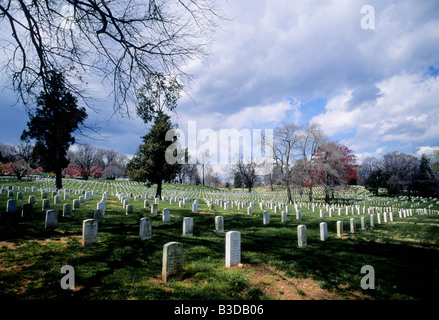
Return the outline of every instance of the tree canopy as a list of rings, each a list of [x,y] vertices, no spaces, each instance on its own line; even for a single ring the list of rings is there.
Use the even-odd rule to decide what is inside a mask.
[[[84,91],[90,81],[96,80],[112,86],[111,94],[114,99],[115,112],[128,112],[129,102],[135,101],[139,84],[144,83],[149,76],[159,72],[169,75],[188,76],[184,70],[185,65],[191,60],[204,56],[219,17],[214,0],[128,0],[108,1],[86,0],[38,1],[6,0],[0,2],[0,27],[4,36],[2,41],[5,57],[4,71],[11,77],[13,86],[20,98],[28,107],[32,107],[32,102],[42,88],[44,92],[50,85],[50,70],[57,70],[66,75],[66,86],[71,92],[87,101]]]
[[[66,156],[68,150],[71,145],[75,143],[74,133],[78,131],[87,117],[87,113],[84,107],[77,107],[77,98],[73,96],[65,86],[65,81],[63,75],[57,72],[51,72],[51,76],[49,79],[49,86],[46,92],[42,91],[37,100],[37,107],[34,113],[29,112],[29,116],[30,120],[27,124],[29,130],[24,130],[21,137],[22,140],[35,139],[36,141],[33,151],[34,156],[40,161],[46,171],[54,171],[56,175],[56,188],[62,188],[62,169],[67,167],[69,162]]]

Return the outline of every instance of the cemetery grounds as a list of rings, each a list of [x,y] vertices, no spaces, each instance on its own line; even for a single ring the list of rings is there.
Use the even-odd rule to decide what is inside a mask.
[[[439,298],[439,199],[374,197],[361,187],[354,187],[336,197],[345,199],[340,216],[336,205],[330,217],[326,206],[317,200],[313,211],[307,195],[294,194],[296,206],[301,212],[301,221],[296,220],[295,205],[290,205],[286,223],[281,223],[281,212],[285,210],[285,193],[281,191],[273,192],[260,188],[250,194],[240,190],[219,190],[201,187],[165,184],[158,207],[158,214],[151,214],[151,205],[154,201],[155,188],[129,181],[97,181],[63,180],[63,187],[70,192],[66,201],[61,193],[61,203],[53,204],[54,181],[49,179],[39,181],[18,183],[13,179],[1,179],[0,185],[13,192],[8,198],[8,192],[0,194],[0,299],[157,300],[318,300],[325,299],[422,300]],[[183,280],[165,283],[161,279],[163,245],[174,240],[183,244]],[[225,232],[233,230],[241,232],[241,265],[225,268],[225,233],[215,233],[215,218],[223,215]],[[102,223],[98,228],[98,243],[92,246],[82,246],[82,221],[93,218],[93,213],[104,192],[108,192],[107,204]],[[44,229],[45,213],[42,209],[41,189],[45,189],[51,202],[50,209],[59,211],[58,227],[54,230]],[[63,205],[79,198],[86,191],[93,191],[93,195],[68,217],[62,217]],[[61,268],[67,264],[74,268],[74,289],[63,289],[60,284],[62,277]],[[149,217],[152,221],[152,239],[142,241],[139,237],[139,219]],[[375,289],[362,289],[361,280],[365,276],[360,269],[366,265],[373,266]],[[37,197],[32,209],[32,217],[23,219],[20,212],[31,194]],[[182,222],[184,217],[194,217],[193,236],[182,236]],[[306,225],[307,247],[298,247],[297,225]],[[128,216],[116,194],[124,194],[133,206],[133,213]],[[16,199],[19,192],[23,195],[23,200],[17,200],[15,213],[6,212],[7,199]],[[377,212],[393,211],[393,221],[377,222]],[[320,241],[319,225],[322,221],[327,223],[328,239]],[[161,215],[164,208],[170,209],[171,222],[163,223]],[[343,221],[344,233],[342,237],[337,236],[336,221]],[[230,200],[234,205],[227,210],[218,204],[220,200]],[[170,204],[171,198],[188,200],[184,208],[179,207],[178,201]],[[270,211],[270,222],[264,226],[262,216],[264,211]],[[191,212],[193,199],[200,199],[198,212]],[[350,218],[355,218],[356,233],[350,233]],[[255,202],[252,215],[246,213],[250,201]],[[366,231],[360,227],[360,217],[366,217]],[[370,212],[375,214],[375,227],[370,227]],[[209,209],[206,200],[214,201],[214,212]],[[346,216],[345,209],[348,202],[352,210]],[[270,206],[271,202],[278,206],[277,213]],[[319,197],[319,189],[314,187],[314,196]],[[144,207],[144,198],[149,199],[149,207]]]

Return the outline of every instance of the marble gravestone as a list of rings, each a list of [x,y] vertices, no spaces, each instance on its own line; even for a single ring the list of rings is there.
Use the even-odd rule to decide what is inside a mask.
[[[97,243],[98,225],[98,221],[94,219],[88,219],[83,221],[82,237],[83,239],[82,245],[85,246],[93,245]]]
[[[182,269],[183,265],[183,244],[178,242],[170,242],[165,244],[163,248],[162,269],[162,279],[164,282],[177,281],[181,281],[183,277]]]
[[[139,232],[139,236],[141,240],[148,240],[152,238],[152,220],[149,218],[141,218],[140,221]]]
[[[237,265],[240,264],[241,260],[241,233],[237,231],[230,231],[226,233],[226,237],[225,260],[225,266],[228,267],[232,267]]]
[[[47,210],[46,212],[45,225],[45,229],[56,229],[58,225],[58,211],[52,210]]]

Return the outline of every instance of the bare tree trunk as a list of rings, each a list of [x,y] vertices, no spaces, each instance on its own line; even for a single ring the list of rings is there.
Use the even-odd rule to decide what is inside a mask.
[[[58,189],[62,189],[62,174],[61,161],[60,152],[60,148],[58,145],[56,148],[56,167],[55,171],[56,177],[56,188]]]
[[[157,184],[156,196],[155,197],[157,198],[161,198],[162,184],[162,180],[160,180]]]

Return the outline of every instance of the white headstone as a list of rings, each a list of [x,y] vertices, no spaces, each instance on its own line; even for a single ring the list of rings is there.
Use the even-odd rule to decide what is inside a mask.
[[[65,203],[63,206],[63,217],[71,217],[72,213],[72,204],[68,203]]]
[[[28,199],[28,203],[33,204],[37,203],[36,202],[36,198],[35,195],[30,195]]]
[[[58,224],[58,211],[52,210],[47,210],[46,213],[45,224],[45,228],[48,229],[53,229],[57,228]]]
[[[297,227],[298,241],[298,247],[306,247],[307,245],[307,239],[306,226],[304,225],[300,225]]]
[[[54,198],[54,204],[59,204],[61,203],[61,199],[60,195],[56,195],[52,198]]]
[[[241,260],[241,233],[237,231],[230,231],[226,233],[226,237],[225,262],[226,267],[232,267],[237,265],[240,264]]]
[[[106,203],[104,202],[98,202],[97,205],[97,209],[102,211],[102,214],[105,215],[106,205]]]
[[[152,238],[152,222],[150,218],[142,218],[140,219],[139,232],[139,236],[141,240],[148,240]]]
[[[215,219],[215,231],[218,233],[224,233],[224,217],[222,216],[216,216]]]
[[[361,217],[360,222],[361,220],[361,228],[362,230],[366,230],[366,219],[365,217]]]
[[[350,232],[354,234],[355,232],[356,234],[356,223],[354,218],[350,218]]]
[[[183,244],[176,242],[170,242],[165,244],[163,248],[162,271],[162,278],[164,282],[177,281],[181,281],[183,276],[182,272],[183,262]]]
[[[73,202],[73,210],[79,210],[80,208],[80,203],[79,199],[74,199]]]
[[[6,212],[10,213],[14,213],[16,210],[16,206],[17,208],[16,203],[18,202],[14,199],[10,199],[8,200],[7,201]]]
[[[327,228],[327,223],[325,222],[321,222],[320,225],[320,240],[322,241],[326,241],[328,237]]]
[[[338,237],[342,237],[343,235],[343,222],[341,221],[337,221],[337,235]]]
[[[126,215],[134,214],[133,213],[133,205],[131,204],[127,204],[126,207]]]
[[[97,209],[93,211],[93,219],[97,221],[99,225],[102,224],[103,220],[103,215],[102,211],[103,210]]]
[[[193,218],[191,217],[185,217],[183,220],[183,236],[193,236]]]
[[[83,236],[83,246],[92,245],[97,243],[98,223],[98,221],[94,219],[88,219],[83,221],[82,238]]]
[[[166,208],[164,208],[163,211],[162,221],[166,223],[170,222],[170,209]]]
[[[270,223],[270,215],[268,211],[264,211],[263,214],[263,224],[266,225]]]
[[[47,211],[50,207],[50,200],[48,199],[43,199],[42,202],[42,209],[43,211]]]
[[[286,223],[287,221],[287,215],[286,211],[282,211],[281,214],[281,223]]]

